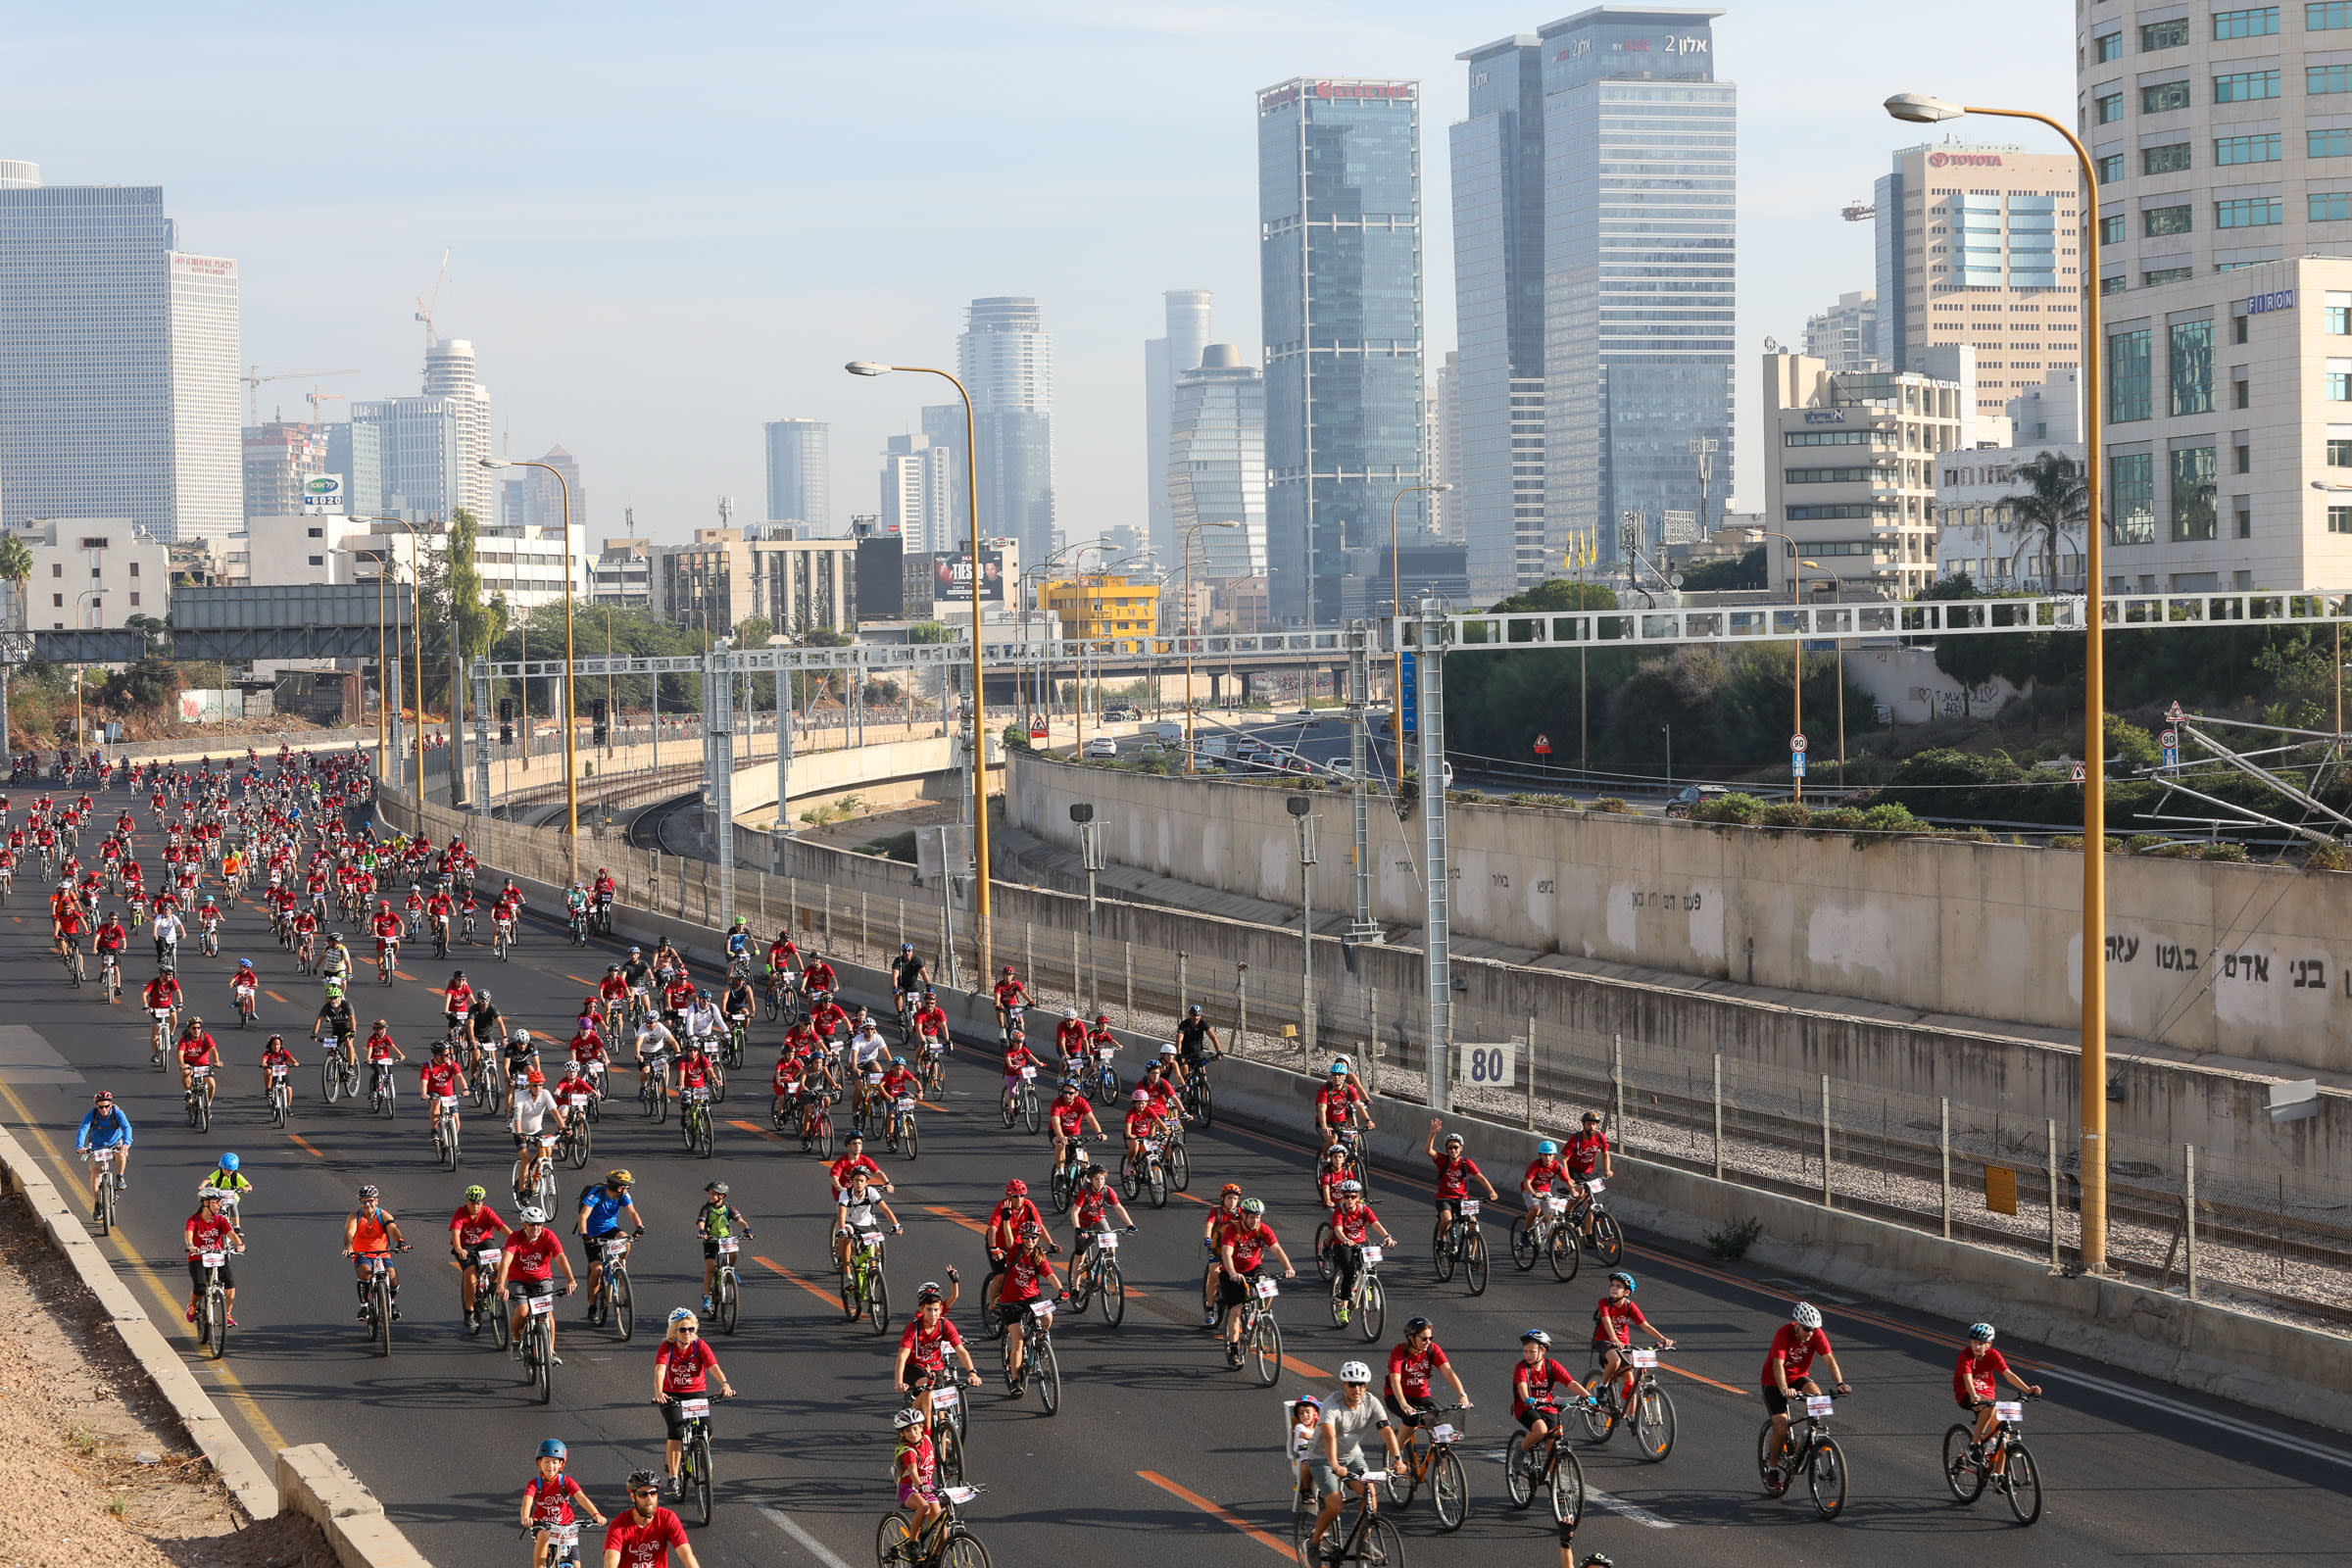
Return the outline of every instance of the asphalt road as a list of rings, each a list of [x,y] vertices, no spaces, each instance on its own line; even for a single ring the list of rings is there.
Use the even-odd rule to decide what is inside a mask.
[[[221,1149],[236,1149],[257,1183],[228,1361],[191,1363],[260,1448],[319,1440],[335,1446],[434,1562],[467,1565],[521,1550],[511,1521],[540,1437],[570,1442],[574,1473],[609,1509],[628,1469],[659,1462],[661,1418],[650,1406],[652,1352],[665,1309],[700,1295],[691,1215],[705,1181],[722,1175],[756,1226],[741,1333],[713,1341],[743,1397],[718,1409],[719,1519],[695,1537],[705,1564],[870,1562],[875,1519],[889,1507],[889,1341],[842,1321],[830,1298],[823,1179],[813,1162],[763,1135],[763,1103],[737,1093],[721,1108],[718,1157],[703,1163],[624,1106],[601,1125],[590,1172],[626,1162],[652,1229],[633,1256],[642,1326],[633,1344],[582,1324],[579,1298],[564,1304],[555,1408],[531,1403],[515,1363],[463,1335],[439,1238],[465,1183],[505,1186],[505,1141],[475,1119],[459,1175],[439,1172],[413,1094],[392,1124],[319,1102],[307,1047],[291,1133],[270,1130],[254,1088],[261,1034],[224,1031],[233,1069],[210,1138],[183,1125],[175,1078],[148,1071],[138,1017],[65,987],[42,952],[46,921],[27,887],[0,927],[0,1103],[54,1155],[100,1084],[122,1096],[139,1130],[123,1230],[107,1247],[159,1307],[185,1299],[179,1234],[194,1185]],[[1578,1544],[1621,1563],[1908,1563],[2338,1562],[2352,1531],[2352,1441],[2015,1343],[2050,1390],[2027,1427],[2048,1480],[2046,1517],[2022,1535],[1991,1495],[1967,1510],[1950,1503],[1938,1475],[1954,1326],[1817,1291],[1855,1394],[1837,1416],[1852,1468],[1852,1499],[1840,1523],[1820,1524],[1802,1500],[1764,1500],[1751,1470],[1762,1348],[1800,1284],[1636,1245],[1641,1303],[1682,1343],[1667,1358],[1681,1436],[1667,1462],[1641,1464],[1623,1438],[1585,1456],[1595,1498]],[[976,1347],[992,1384],[975,1398],[971,1476],[990,1487],[967,1516],[1003,1563],[1266,1561],[1288,1537],[1279,1396],[1229,1371],[1196,1321],[1201,1205],[1182,1198],[1140,1219],[1121,1255],[1136,1296],[1118,1331],[1092,1317],[1058,1331],[1066,1399],[1057,1417],[1001,1395],[994,1347]],[[1404,1243],[1391,1266],[1390,1337],[1375,1348],[1331,1325],[1311,1283],[1283,1298],[1289,1392],[1324,1386],[1344,1358],[1382,1359],[1407,1314],[1428,1312],[1469,1385],[1472,1514],[1458,1537],[1439,1537],[1424,1499],[1405,1521],[1414,1564],[1556,1562],[1546,1518],[1510,1510],[1492,1451],[1508,1426],[1506,1372],[1521,1329],[1542,1324],[1571,1348],[1586,1340],[1599,1269],[1566,1286],[1499,1264],[1483,1298],[1429,1277],[1427,1191],[1383,1177],[1375,1203]],[[988,1068],[959,1053],[917,1162],[892,1162],[906,1235],[893,1243],[889,1276],[899,1297],[955,1261],[975,1289],[984,1269],[974,1226],[1010,1174],[1043,1188],[1046,1147],[1000,1127]],[[415,1241],[395,1354],[378,1359],[364,1338],[340,1247],[342,1217],[365,1181],[378,1182]],[[1197,1196],[1234,1179],[1267,1200],[1277,1231],[1305,1254],[1317,1217],[1299,1142],[1220,1128],[1194,1135]],[[469,953],[466,966],[514,1019],[561,1033],[602,958],[533,925],[513,963]],[[263,1024],[307,1034],[317,993],[243,910],[220,958],[184,964],[191,995],[218,1024],[234,957],[252,956],[266,978]],[[442,969],[411,959],[394,988],[356,987],[361,1016],[386,1015],[404,1046],[433,1036]],[[976,1328],[976,1295],[957,1317]]]

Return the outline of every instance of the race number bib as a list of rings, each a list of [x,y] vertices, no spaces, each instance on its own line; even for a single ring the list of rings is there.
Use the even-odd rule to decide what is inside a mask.
[[[1834,1410],[1834,1401],[1830,1396],[1817,1395],[1806,1396],[1806,1413],[1817,1418],[1830,1416]]]

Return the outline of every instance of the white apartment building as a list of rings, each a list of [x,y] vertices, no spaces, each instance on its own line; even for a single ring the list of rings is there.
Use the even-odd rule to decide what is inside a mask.
[[[1810,357],[1823,360],[1834,373],[1882,368],[1877,295],[1872,290],[1842,292],[1833,307],[1806,319],[1803,337],[1803,352]]]
[[[1766,531],[1787,537],[1767,540],[1768,586],[1777,597],[1789,594],[1791,574],[1801,568],[1808,594],[1831,588],[1840,598],[1909,599],[1932,582],[1936,572],[1936,455],[1974,442],[1973,389],[1965,378],[1944,380],[1914,372],[1831,372],[1819,358],[1783,353],[1764,356],[1763,413],[1768,453]]]
[[[608,537],[590,567],[591,602],[625,607],[649,607],[651,602],[651,566],[649,558],[650,540]]]
[[[121,627],[134,614],[162,620],[170,613],[170,547],[128,518],[51,518],[8,530],[28,546],[34,568],[23,591],[25,597],[24,624],[33,631]]]
[[[2080,592],[2083,584],[2083,543],[2081,523],[2065,530],[2054,562],[2038,527],[2029,536],[2018,529],[2010,502],[2031,487],[2016,471],[2045,454],[2071,458],[2079,466],[2085,451],[2080,442],[2038,442],[1959,450],[1936,456],[1936,577],[1967,574],[1980,589],[1997,592]]]
[[[910,434],[889,437],[880,474],[880,523],[884,531],[898,533],[909,555],[953,548],[954,489],[956,478],[953,450],[922,435]]]

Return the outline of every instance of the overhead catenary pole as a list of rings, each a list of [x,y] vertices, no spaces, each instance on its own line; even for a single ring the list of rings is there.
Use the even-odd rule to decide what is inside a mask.
[[[478,461],[486,469],[518,466],[538,467],[555,475],[560,489],[564,542],[564,661],[562,680],[565,801],[566,805],[565,833],[570,881],[578,881],[578,793],[575,721],[574,567],[569,523],[568,480],[561,469],[544,462],[483,458]]]
[[[1433,597],[1422,599],[1415,642],[1417,665],[1416,718],[1421,785],[1419,795],[1424,825],[1426,1050],[1428,1054],[1427,1102],[1434,1114],[1449,1109],[1449,1049],[1450,1045],[1449,863],[1447,850],[1442,661],[1451,629],[1441,601]]]

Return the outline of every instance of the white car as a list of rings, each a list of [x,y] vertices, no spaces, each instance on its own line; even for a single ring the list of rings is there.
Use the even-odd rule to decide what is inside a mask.
[[[1092,759],[1114,759],[1118,756],[1116,742],[1108,737],[1099,736],[1088,741],[1085,748],[1085,757]]]

